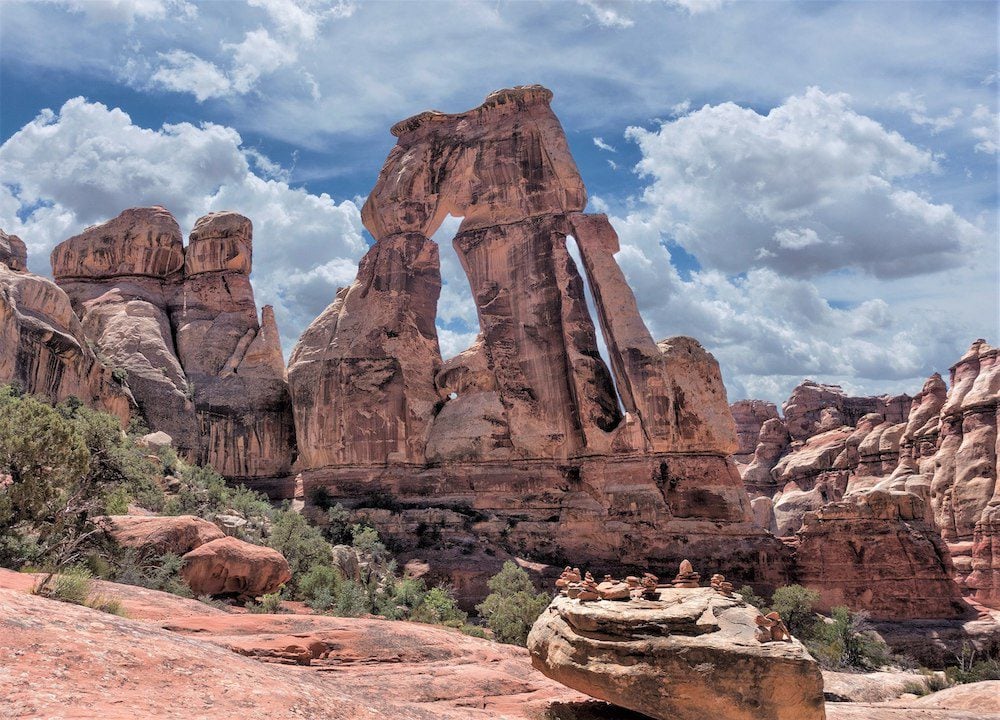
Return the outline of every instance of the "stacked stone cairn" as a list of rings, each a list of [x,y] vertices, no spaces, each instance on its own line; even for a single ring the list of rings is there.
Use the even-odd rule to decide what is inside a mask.
[[[700,574],[694,571],[692,564],[687,559],[681,562],[678,575],[673,579],[672,586],[675,588],[699,588]]]
[[[727,597],[734,597],[734,587],[731,582],[726,581],[723,575],[716,573],[711,577],[710,584],[711,587],[722,594]]]
[[[760,614],[754,619],[757,626],[755,633],[755,637],[757,641],[763,643],[775,641],[788,642],[792,642],[792,637],[787,627],[777,612],[771,612],[766,615]]]

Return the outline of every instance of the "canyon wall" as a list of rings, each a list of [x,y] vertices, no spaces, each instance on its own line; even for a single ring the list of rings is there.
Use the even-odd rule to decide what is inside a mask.
[[[895,532],[893,543],[920,543],[917,536],[933,532],[937,549],[909,550],[901,555],[909,565],[918,554],[949,573],[965,595],[984,605],[1000,608],[1000,564],[997,409],[1000,398],[1000,366],[997,349],[978,339],[950,370],[950,390],[939,374],[932,375],[909,403],[908,413],[901,417],[899,410],[905,397],[845,398],[836,386],[824,386],[807,381],[797,388],[784,406],[785,418],[767,420],[761,427],[753,459],[743,469],[743,479],[762,524],[773,522],[779,535],[794,535],[818,549],[816,517],[826,518],[824,543],[831,548],[830,532],[836,527],[859,549],[864,543],[880,546],[875,536]],[[821,584],[837,581],[838,571],[807,558],[809,547],[799,544],[799,576]],[[865,505],[870,494],[886,494],[910,509],[902,513],[864,514],[863,522],[852,508]],[[755,421],[734,407],[734,413],[749,431]],[[875,410],[850,422],[860,410]]]

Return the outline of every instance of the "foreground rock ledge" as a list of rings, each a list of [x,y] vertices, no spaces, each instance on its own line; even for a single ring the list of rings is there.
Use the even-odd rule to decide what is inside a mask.
[[[623,602],[603,601],[586,603],[558,596],[535,623],[527,641],[533,665],[550,678],[589,695],[664,720],[821,720],[825,718],[822,677],[818,666],[799,641],[760,643],[754,639],[756,609],[735,598],[727,598],[709,588],[662,590],[660,600]]]

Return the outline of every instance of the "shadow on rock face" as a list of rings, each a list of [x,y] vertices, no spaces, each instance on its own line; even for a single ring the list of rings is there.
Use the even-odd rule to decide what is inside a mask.
[[[586,701],[584,702],[555,702],[548,707],[544,716],[545,720],[651,720],[648,716],[607,703],[596,701]]]

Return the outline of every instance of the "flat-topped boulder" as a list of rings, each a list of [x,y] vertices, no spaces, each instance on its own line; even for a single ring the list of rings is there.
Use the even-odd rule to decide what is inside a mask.
[[[817,663],[798,640],[759,642],[755,637],[757,609],[711,588],[661,588],[658,600],[586,601],[557,596],[534,624],[527,642],[533,665],[547,676],[591,696],[663,720],[820,720],[824,717],[823,680]]]

